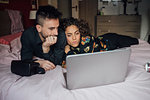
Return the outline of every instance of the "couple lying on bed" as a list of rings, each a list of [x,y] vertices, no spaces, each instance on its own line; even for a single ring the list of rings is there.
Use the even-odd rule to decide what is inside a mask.
[[[60,28],[58,28],[59,26],[59,19],[61,15],[61,14],[58,10],[51,6],[41,6],[38,10],[36,14],[36,26],[28,29],[23,32],[21,39],[22,46],[21,51],[21,60],[32,60],[34,56],[41,58],[41,59],[34,61],[39,63],[41,67],[45,69],[45,71],[54,69],[57,65],[64,65],[66,55],[75,54],[86,53],[102,51],[110,50],[123,47],[129,46],[134,44],[138,44],[138,40],[137,39],[126,36],[119,35],[114,33],[111,33],[100,36],[96,38],[91,35],[90,36],[88,24],[84,21],[72,18],[64,19],[61,22]],[[66,42],[67,40],[67,44],[66,46]],[[62,28],[63,30],[60,29]]]
[[[84,53],[88,53],[99,52],[104,51],[118,49],[116,48],[129,47],[131,45],[138,44],[138,39],[127,36],[121,35],[114,33],[109,33],[99,36],[96,39],[94,36],[90,35],[90,30],[88,24],[88,23],[83,20],[81,20],[73,18],[66,18],[62,20],[61,23],[60,27],[64,30],[66,35],[67,45],[65,46],[65,50],[64,57],[62,65],[63,67],[67,67],[65,65],[65,60],[67,55],[79,54]]]

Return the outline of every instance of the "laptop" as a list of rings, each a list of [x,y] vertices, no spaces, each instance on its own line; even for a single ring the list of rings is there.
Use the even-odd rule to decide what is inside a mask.
[[[83,54],[71,55],[67,56],[66,61],[67,70],[66,77],[67,88],[70,90],[75,89],[86,88],[105,85],[121,82],[122,82],[125,80],[126,74],[131,52],[131,48],[121,48],[123,49],[118,49],[109,51],[101,52],[89,53]]]

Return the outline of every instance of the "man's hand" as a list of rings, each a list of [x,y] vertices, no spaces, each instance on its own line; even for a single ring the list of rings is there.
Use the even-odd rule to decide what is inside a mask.
[[[39,66],[45,69],[45,71],[51,70],[56,68],[56,66],[51,62],[47,60],[38,60],[34,62],[37,62],[41,65]]]
[[[68,45],[66,45],[65,48],[65,53],[67,54],[70,50],[70,46]]]
[[[43,43],[43,46],[48,47],[49,47],[57,42],[57,36],[48,36]]]
[[[50,46],[56,43],[57,41],[57,36],[50,36],[46,38],[42,45],[42,48],[44,53],[48,53],[50,49]]]

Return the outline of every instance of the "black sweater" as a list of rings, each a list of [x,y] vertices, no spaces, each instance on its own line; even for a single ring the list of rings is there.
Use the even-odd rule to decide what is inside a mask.
[[[35,27],[32,27],[24,31],[21,37],[21,42],[22,46],[21,51],[21,60],[32,60],[33,56],[34,56],[45,59],[46,60],[48,60],[52,62],[56,65],[61,65],[62,61],[62,59],[64,52],[64,48],[66,44],[66,42],[65,33],[61,30],[59,28],[58,33],[57,43],[53,45],[50,47],[50,51],[47,53],[43,53],[42,46],[42,42],[39,36],[38,32]]]

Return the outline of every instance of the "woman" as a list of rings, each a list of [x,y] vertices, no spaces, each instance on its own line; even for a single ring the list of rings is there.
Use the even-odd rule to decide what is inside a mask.
[[[127,36],[119,35],[115,33],[108,33],[104,35],[98,36],[96,39],[94,36],[90,35],[90,30],[87,22],[73,18],[66,18],[62,20],[61,23],[60,27],[64,30],[66,35],[67,45],[65,47],[65,51],[63,65],[64,67],[65,63],[65,59],[67,55],[77,54],[88,53],[98,52],[110,50],[116,49],[118,48],[127,47],[134,44],[138,44],[138,39]]]

